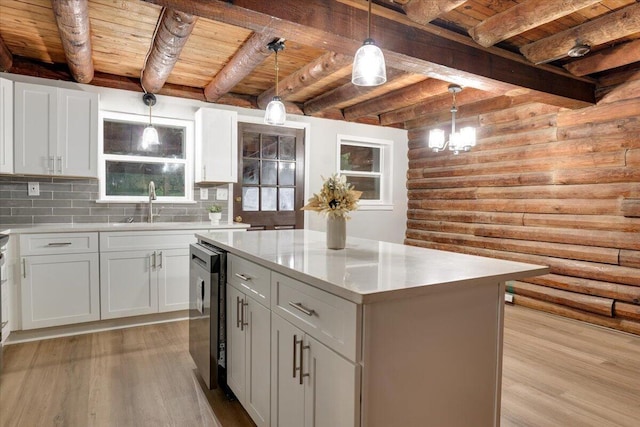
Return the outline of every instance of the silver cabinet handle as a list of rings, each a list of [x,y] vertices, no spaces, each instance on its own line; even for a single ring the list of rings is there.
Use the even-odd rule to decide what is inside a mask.
[[[292,362],[293,368],[293,378],[296,378],[296,373],[299,369],[300,368],[296,366],[297,352],[297,346],[298,342],[297,339],[297,335],[294,334],[293,337],[293,364]],[[300,344],[302,341],[301,339]]]
[[[309,316],[312,316],[317,313],[312,309],[309,309],[303,306],[302,303],[294,303],[296,302],[289,301],[289,305]]]
[[[53,156],[49,156],[48,159],[48,168],[49,174],[54,174],[55,172],[55,167],[54,158]]]
[[[49,247],[56,247],[67,246],[72,245],[72,242],[51,242],[46,245]]]
[[[239,328],[241,327],[240,306],[241,302],[240,301],[240,297],[236,297],[236,309],[237,313],[236,322],[236,327]]]
[[[156,267],[156,252],[154,251],[150,256],[151,262],[151,267],[155,269]]]
[[[203,168],[203,181],[206,181],[206,165],[204,165]]]
[[[158,254],[158,268],[162,268],[162,262],[163,256],[162,251],[159,251]]]
[[[62,174],[63,158],[62,156],[58,156],[57,158],[58,162],[58,173],[61,174]]]
[[[310,345],[303,345],[303,340],[302,338],[299,342],[300,346],[300,369],[299,384],[302,385],[303,383],[303,378],[305,377],[309,377],[311,373],[304,373],[304,350],[310,349]]]
[[[244,297],[241,301],[241,309],[242,319],[240,324],[241,328],[240,327],[241,331],[244,331],[244,327],[249,325],[249,323],[247,322],[245,322],[245,307],[249,306],[248,305],[248,302],[245,302]]]
[[[26,258],[23,258],[22,260],[23,274],[23,278],[26,278]]]
[[[235,276],[241,279],[242,280],[246,281],[250,281],[251,279],[252,278],[239,273],[235,273]]]

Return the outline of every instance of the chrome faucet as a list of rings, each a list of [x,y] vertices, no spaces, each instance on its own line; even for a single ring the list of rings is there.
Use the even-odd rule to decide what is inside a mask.
[[[149,202],[149,206],[148,223],[153,223],[153,200],[156,200],[157,198],[156,196],[155,185],[153,181],[150,181],[149,184],[148,188]]]

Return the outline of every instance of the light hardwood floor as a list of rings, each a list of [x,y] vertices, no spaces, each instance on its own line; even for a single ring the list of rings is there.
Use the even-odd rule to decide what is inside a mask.
[[[253,425],[237,402],[228,402],[220,392],[206,390],[197,378],[188,351],[186,321],[182,321],[8,346],[5,350],[5,366],[0,381],[0,426],[204,426],[243,427]],[[502,410],[502,426],[571,427],[576,426],[612,427],[619,426],[638,427],[640,416],[640,337],[601,328],[520,307],[506,307]]]

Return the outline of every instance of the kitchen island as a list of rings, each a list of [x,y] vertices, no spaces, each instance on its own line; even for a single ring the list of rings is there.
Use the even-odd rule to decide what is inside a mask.
[[[232,388],[257,425],[376,426],[498,426],[500,417],[501,363],[505,281],[546,274],[547,267],[349,237],[345,250],[326,250],[325,234],[307,230],[282,230],[243,233],[217,232],[195,235],[201,241],[230,252],[227,272],[229,296],[238,295],[227,303],[228,371]],[[251,330],[264,330],[264,315],[260,325],[252,325],[251,304],[257,302],[262,309],[270,309],[270,339],[262,338],[262,351],[251,345]],[[270,399],[259,402],[248,378],[258,365],[270,369]],[[249,351],[240,358],[234,352],[234,329],[247,331]],[[234,367],[244,379],[233,389]],[[261,283],[268,276],[268,286]]]

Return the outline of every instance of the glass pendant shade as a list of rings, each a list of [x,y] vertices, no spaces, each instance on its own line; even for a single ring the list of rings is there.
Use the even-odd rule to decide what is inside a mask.
[[[286,110],[280,96],[274,96],[267,106],[265,111],[265,115],[264,122],[270,125],[284,125],[286,120]]]
[[[428,142],[429,148],[436,152],[444,149],[446,141],[445,140],[445,134],[444,130],[440,129],[434,129],[430,130]]]
[[[386,76],[386,69],[384,56],[380,48],[376,46],[373,39],[367,38],[362,46],[356,52],[353,65],[352,78],[352,84],[359,86],[377,86],[385,83],[387,79]]]
[[[150,124],[143,130],[142,143],[142,148],[145,149],[152,145],[158,145],[160,144],[157,130]]]

